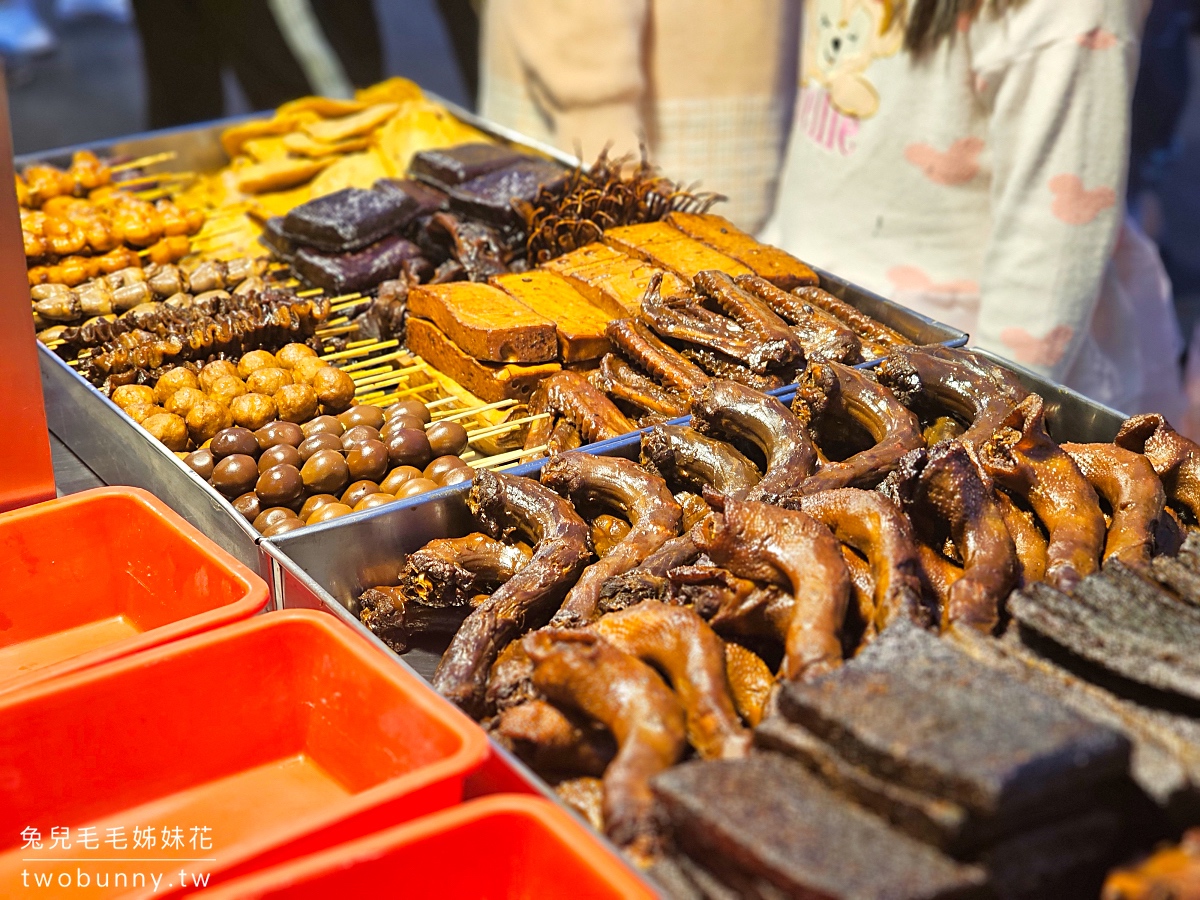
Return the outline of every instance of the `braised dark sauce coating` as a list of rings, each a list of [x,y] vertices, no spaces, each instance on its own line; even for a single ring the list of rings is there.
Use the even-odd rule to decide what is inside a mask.
[[[489,671],[499,652],[523,631],[547,623],[592,556],[588,543],[588,528],[569,502],[536,482],[483,469],[477,474],[467,498],[468,508],[485,532],[500,540],[519,534],[534,542],[532,560],[470,614],[452,640],[434,675],[433,687],[471,714],[481,716]]]
[[[734,280],[738,286],[761,300],[778,315],[791,324],[793,334],[800,343],[807,357],[818,357],[851,365],[863,361],[862,342],[852,329],[828,314],[810,305],[797,295],[781,289],[757,275],[742,275]]]
[[[597,506],[614,510],[631,523],[632,529],[607,555],[584,571],[552,621],[559,626],[586,624],[596,618],[601,587],[610,578],[628,571],[679,533],[683,512],[664,480],[649,473],[632,461],[615,457],[604,457],[575,452],[556,457],[546,464],[541,473],[542,483],[570,500],[576,507]]]
[[[1177,432],[1160,414],[1146,414],[1132,417],[1123,424],[1114,442],[1120,447],[1145,455],[1161,480],[1170,503],[1189,517],[1191,522],[1200,522],[1200,445]]]
[[[691,393],[705,385],[709,379],[705,372],[682,356],[678,351],[666,344],[643,322],[637,319],[620,319],[609,322],[604,332],[613,345],[629,360],[641,368],[664,387],[679,394],[686,402],[690,402]]]
[[[1071,458],[1087,480],[1111,508],[1111,518],[1103,554],[1104,561],[1115,558],[1132,567],[1143,567],[1149,564],[1155,544],[1158,525],[1164,513],[1166,498],[1165,491],[1150,462],[1145,456],[1111,444],[1085,444],[1065,443],[1060,446]]]
[[[476,533],[460,538],[435,539],[409,556],[401,576],[401,586],[406,593],[428,606],[466,606],[477,594],[490,593],[518,572],[530,559],[530,554],[518,546],[500,541],[483,534]]]
[[[672,487],[700,492],[710,491],[722,495],[729,495],[750,490],[762,477],[754,464],[728,443],[705,436],[687,426],[658,425],[643,434],[641,441],[641,463],[648,470],[664,478]]]

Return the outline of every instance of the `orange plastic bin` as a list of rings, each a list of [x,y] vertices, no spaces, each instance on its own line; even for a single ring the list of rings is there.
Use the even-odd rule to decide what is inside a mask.
[[[157,896],[228,877],[318,850],[460,802],[465,778],[489,753],[483,730],[331,615],[304,610],[260,616],[0,696],[0,897],[21,896],[49,879],[75,896]]]
[[[267,605],[267,584],[149,493],[131,488],[102,488],[0,514],[0,692],[104,662],[251,616]]]
[[[546,800],[525,795],[499,795],[473,801],[360,840],[229,882],[222,887],[199,892],[205,900],[234,900],[238,898],[270,898],[274,900],[322,900],[334,897],[395,897],[464,900],[568,897],[572,900],[613,900],[656,896],[622,862],[570,816]]]

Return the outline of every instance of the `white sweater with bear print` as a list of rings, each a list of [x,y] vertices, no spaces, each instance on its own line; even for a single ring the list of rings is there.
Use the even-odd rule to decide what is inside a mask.
[[[919,59],[902,49],[903,20],[893,0],[806,0],[804,16],[801,88],[775,214],[764,236],[809,261],[970,333],[975,342],[1131,413],[1142,401],[1155,364],[1179,352],[1169,301],[1145,301],[1122,287],[1113,254],[1120,234],[1124,249],[1147,250],[1143,239],[1122,230],[1130,105],[1138,53],[1138,33],[1145,10],[1141,0],[1027,0],[1001,16],[964,17],[956,35]]]

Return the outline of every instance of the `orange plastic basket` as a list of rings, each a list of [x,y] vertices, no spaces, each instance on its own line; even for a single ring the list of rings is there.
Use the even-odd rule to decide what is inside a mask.
[[[248,617],[263,609],[269,597],[266,583],[153,496],[135,488],[101,488],[0,514],[0,692],[111,660]]]
[[[447,900],[478,900],[482,898],[570,898],[574,900],[613,900],[656,896],[618,858],[569,815],[544,799],[521,795],[497,795],[467,803],[309,857],[274,867],[197,894],[207,900],[233,900],[237,898],[268,898],[285,900],[322,900],[333,897],[405,897]]]
[[[0,696],[0,896],[17,896],[38,883],[33,874],[89,878],[85,896],[112,896],[155,894],[180,890],[180,870],[221,879],[318,850],[460,802],[465,778],[483,762],[489,749],[482,729],[331,615],[296,610],[260,616]],[[136,846],[135,828],[153,829],[155,846]],[[54,828],[69,828],[70,847],[52,846]],[[178,828],[183,842],[164,847],[163,834]],[[107,839],[117,832],[125,838],[123,848]],[[91,834],[93,847],[80,844],[81,836]],[[95,890],[102,877],[111,889]],[[36,830],[40,849],[29,843]]]

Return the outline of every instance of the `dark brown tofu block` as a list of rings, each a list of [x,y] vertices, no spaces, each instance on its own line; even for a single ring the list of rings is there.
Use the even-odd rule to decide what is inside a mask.
[[[466,354],[482,361],[504,363],[540,363],[556,360],[558,351],[556,329],[553,322],[494,286],[472,282],[416,286],[410,291],[408,301],[410,314],[429,319]]]
[[[785,684],[778,699],[781,713],[827,742],[844,759],[896,784],[960,804],[975,816],[1007,821],[1052,818],[1056,810],[1077,808],[1079,796],[1128,775],[1130,745],[1123,735],[1085,719],[1057,700],[1004,674],[979,665],[946,642],[908,622],[898,622],[838,670],[811,682]]]
[[[667,816],[674,841],[690,856],[728,882],[759,878],[790,897],[873,898],[936,900],[985,897],[986,874],[979,868],[958,863],[941,853],[891,829],[882,820],[846,802],[796,762],[774,753],[762,753],[738,760],[693,762],[678,766],[656,777],[651,785]]]
[[[529,156],[502,145],[489,143],[471,143],[442,148],[429,149],[417,153],[410,162],[409,173],[414,177],[446,187],[452,187],[495,170],[509,166]]]

